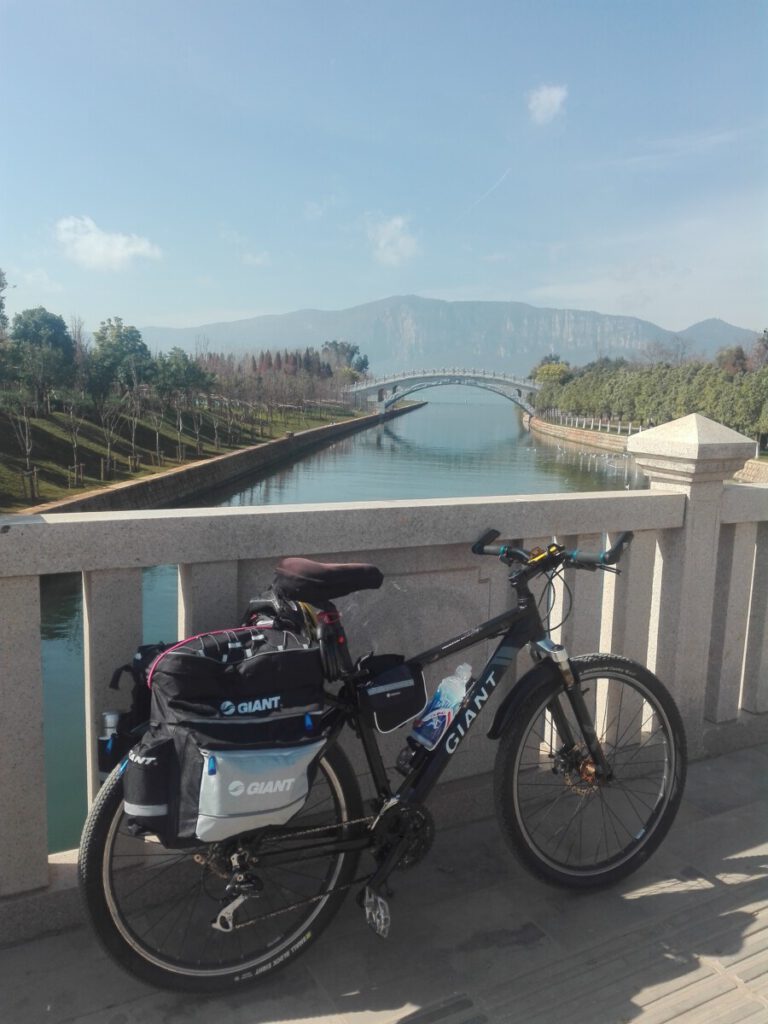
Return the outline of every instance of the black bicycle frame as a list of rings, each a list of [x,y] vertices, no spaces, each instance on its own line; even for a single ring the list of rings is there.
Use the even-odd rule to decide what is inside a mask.
[[[517,606],[477,626],[434,647],[408,658],[408,662],[422,667],[435,663],[481,642],[501,635],[501,640],[477,679],[470,686],[455,718],[433,750],[420,749],[416,753],[414,767],[393,795],[379,750],[375,730],[361,716],[356,723],[379,796],[384,800],[395,799],[405,804],[423,802],[427,797],[470,730],[505,673],[514,661],[518,652],[530,642],[544,640],[546,636],[534,598],[530,593],[521,594]]]

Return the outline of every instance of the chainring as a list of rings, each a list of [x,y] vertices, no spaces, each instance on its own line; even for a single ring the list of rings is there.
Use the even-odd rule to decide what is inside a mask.
[[[434,820],[428,809],[422,805],[403,806],[398,804],[383,814],[374,831],[374,846],[377,859],[382,859],[397,844],[404,839],[407,843],[405,850],[395,866],[395,870],[407,870],[421,862],[431,848],[435,832]]]

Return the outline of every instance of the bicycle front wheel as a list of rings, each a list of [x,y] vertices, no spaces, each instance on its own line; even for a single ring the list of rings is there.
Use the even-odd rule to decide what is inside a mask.
[[[336,914],[355,875],[360,851],[341,848],[343,843],[360,834],[363,806],[356,778],[341,748],[333,745],[320,758],[312,788],[303,809],[286,825],[219,843],[168,850],[152,835],[136,834],[123,810],[122,778],[117,768],[102,788],[84,826],[79,865],[81,888],[90,920],[107,951],[121,966],[153,985],[185,991],[214,992],[264,976],[306,949]],[[223,909],[235,898],[225,890],[234,873],[233,855],[252,878],[252,893],[233,911],[231,931],[213,927]]]
[[[592,760],[562,684],[554,680],[528,697],[502,741],[495,764],[495,800],[500,826],[512,850],[532,872],[550,882],[574,888],[594,888],[615,882],[637,869],[660,844],[674,820],[682,795],[686,771],[686,745],[682,722],[674,702],[659,680],[643,666],[618,656],[598,654],[572,659],[571,663],[611,770],[609,777],[603,777]],[[564,717],[572,737],[561,737],[554,719]]]

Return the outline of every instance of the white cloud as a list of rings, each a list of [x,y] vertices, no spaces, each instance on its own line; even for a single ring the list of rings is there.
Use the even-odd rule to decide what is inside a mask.
[[[44,269],[38,268],[23,274],[23,283],[31,290],[49,293],[59,293],[64,291],[63,286],[58,282],[52,279]]]
[[[532,121],[537,124],[546,124],[550,122],[563,111],[564,106],[568,93],[567,86],[543,85],[528,94],[528,108]]]
[[[735,130],[713,131],[683,134],[678,136],[644,141],[639,144],[636,152],[616,157],[591,161],[585,165],[589,168],[626,168],[630,170],[664,170],[675,162],[691,158],[698,160],[717,150],[739,144],[746,132]]]
[[[67,257],[74,262],[89,269],[106,270],[121,270],[127,268],[136,258],[159,259],[162,255],[161,250],[147,239],[138,235],[104,231],[88,216],[69,216],[59,220],[56,225],[56,235]]]
[[[219,231],[221,239],[234,248],[239,250],[240,260],[244,265],[252,267],[265,267],[271,265],[271,257],[267,250],[255,251],[251,248],[250,240],[238,230],[230,228],[224,228]]]
[[[304,207],[305,217],[308,221],[314,221],[322,219],[328,211],[336,205],[336,199],[332,195],[319,200],[307,200]]]
[[[257,267],[264,267],[269,266],[271,262],[268,251],[264,251],[256,253],[249,251],[242,252],[242,261],[246,266]]]
[[[373,256],[379,263],[389,266],[398,266],[413,258],[420,250],[415,236],[408,231],[408,219],[398,214],[389,218],[378,216],[369,215],[367,227],[367,236],[373,247]]]

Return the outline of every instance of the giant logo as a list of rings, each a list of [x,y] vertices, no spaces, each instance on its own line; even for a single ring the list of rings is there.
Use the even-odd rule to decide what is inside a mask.
[[[279,710],[282,698],[278,695],[241,702],[236,705],[230,701],[224,701],[220,706],[219,710],[222,715],[231,716],[235,714],[252,714],[250,713],[272,710]]]
[[[295,777],[281,780],[253,781],[246,785],[242,780],[234,780],[229,784],[228,789],[229,795],[236,798],[245,794],[250,796],[290,791],[295,781]]]
[[[475,711],[469,706],[455,721],[455,726],[448,734],[445,743],[445,747],[448,754],[453,754],[478,715],[483,705],[488,699],[496,685],[495,674],[491,672],[482,688],[478,691],[473,700]]]

